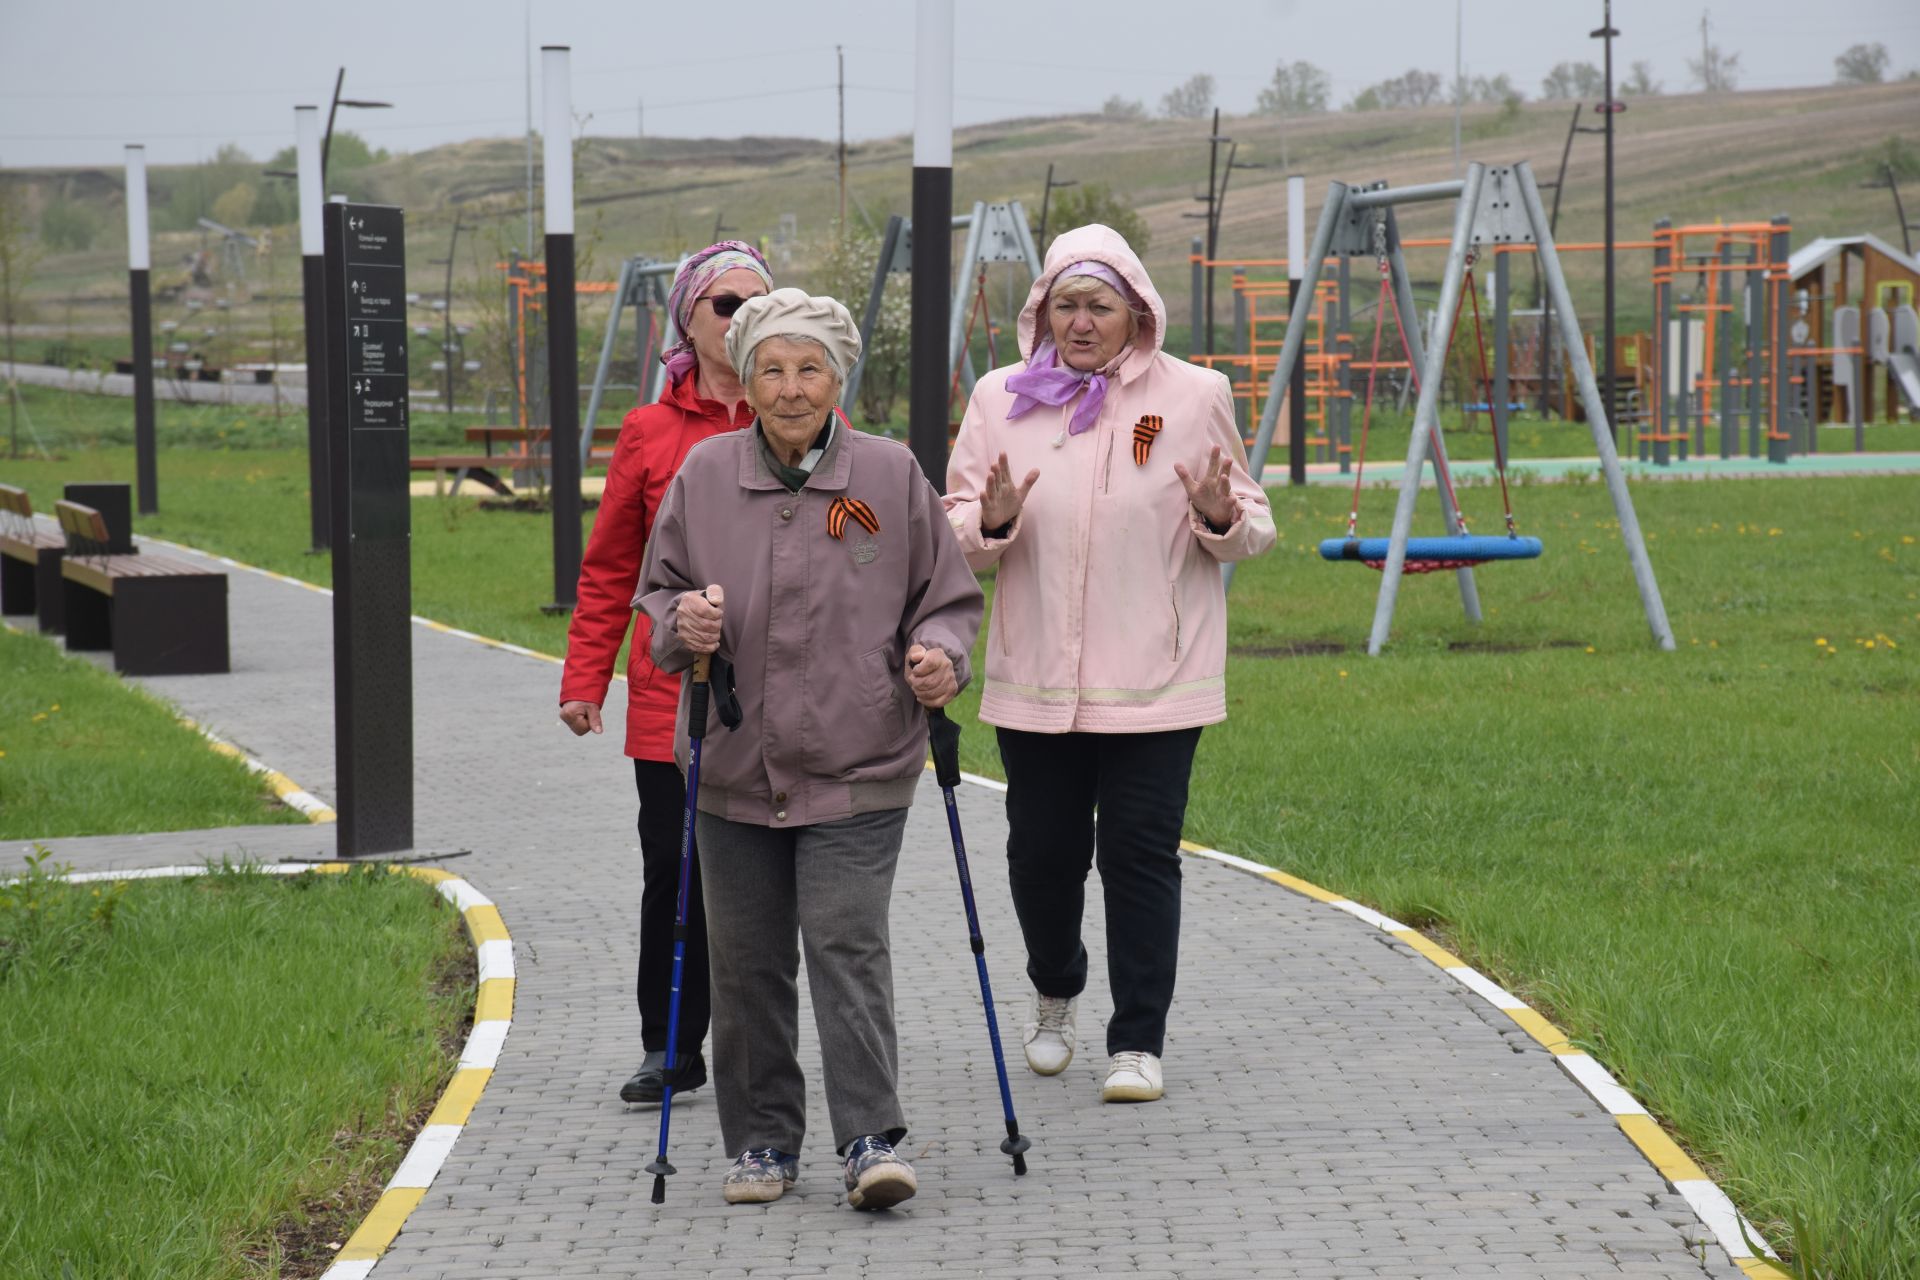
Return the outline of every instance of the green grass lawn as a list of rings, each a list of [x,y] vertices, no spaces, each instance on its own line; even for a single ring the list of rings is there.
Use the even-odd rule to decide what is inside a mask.
[[[369,867],[346,875],[307,874],[287,880],[234,869],[192,880],[66,886],[40,874],[0,890],[0,1274],[49,1280],[73,1277],[253,1277],[319,1273],[396,1163],[408,1129],[450,1078],[462,1026],[472,1007],[471,951],[453,908],[420,881]]]
[[[1345,528],[1342,490],[1275,491],[1281,546],[1237,575],[1230,628],[1229,721],[1204,735],[1187,827],[1194,840],[1270,862],[1426,928],[1559,1021],[1642,1098],[1810,1276],[1920,1276],[1920,879],[1914,832],[1920,831],[1920,480],[1897,477],[1633,485],[1680,652],[1653,650],[1604,489],[1596,484],[1528,485],[1514,495],[1522,530],[1546,540],[1541,560],[1480,571],[1485,624],[1465,627],[1449,574],[1407,581],[1389,654],[1363,654],[1378,578],[1361,567],[1320,562],[1314,544]],[[482,633],[561,653],[565,624],[536,612],[551,593],[547,519],[479,511],[464,500],[415,503],[416,611]],[[299,456],[186,450],[162,457],[163,516],[140,527],[324,582],[324,561],[305,557]],[[998,760],[971,689],[958,708],[966,767],[997,776]],[[1461,495],[1478,528],[1498,528],[1498,492],[1479,485]],[[74,467],[6,465],[43,493]],[[1383,532],[1392,496],[1368,494],[1363,518]],[[1417,529],[1438,531],[1437,504],[1427,493]]]
[[[51,639],[0,629],[0,840],[131,832],[173,831],[248,824],[305,821],[301,814],[278,803],[260,779],[235,760],[213,752],[201,735],[181,724],[168,706],[83,659],[67,657]]]

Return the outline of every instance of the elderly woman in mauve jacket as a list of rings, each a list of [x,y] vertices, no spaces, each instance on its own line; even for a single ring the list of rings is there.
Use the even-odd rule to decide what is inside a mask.
[[[915,1194],[916,1174],[894,1148],[907,1131],[899,1100],[888,925],[890,895],[907,814],[927,758],[927,709],[946,705],[966,682],[984,601],[933,489],[904,445],[853,430],[832,412],[861,343],[851,315],[835,300],[783,288],[740,305],[726,345],[756,418],[753,427],[695,444],[669,488],[653,528],[636,603],[653,621],[653,657],[663,672],[684,672],[701,653],[730,669],[739,707],[731,733],[710,726],[702,748],[696,839],[704,889],[713,1003],[714,1083],[723,1140],[736,1158],[721,1187],[729,1203],[772,1202],[794,1183],[805,1132],[806,1088],[798,1060],[797,959],[804,948],[832,1131],[850,1206],[882,1210]],[[680,749],[690,700],[682,693]],[[725,703],[726,682],[716,674],[717,703]]]
[[[1165,308],[1138,258],[1114,230],[1090,224],[1055,240],[1017,323],[1024,362],[982,376],[971,396],[948,469],[947,514],[973,568],[998,567],[980,717],[996,728],[1008,789],[1010,887],[1026,945],[1034,999],[1024,1036],[1027,1064],[1042,1076],[1062,1073],[1075,1055],[1077,1000],[1087,984],[1089,959],[1081,938],[1086,879],[1097,864],[1104,895],[1112,1016],[1107,1025],[1103,1100],[1140,1103],[1162,1097],[1164,1041],[1176,978],[1180,918],[1181,836],[1191,770],[1202,727],[1225,719],[1226,604],[1220,565],[1265,552],[1277,539],[1266,496],[1249,475],[1225,375],[1164,354]]]

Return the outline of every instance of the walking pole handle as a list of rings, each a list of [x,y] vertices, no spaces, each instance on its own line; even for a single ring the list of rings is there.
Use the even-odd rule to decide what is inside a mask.
[[[693,683],[690,695],[688,725],[689,740],[704,738],[708,719],[713,654],[699,654],[694,657],[692,668]],[[722,603],[721,589],[717,586],[711,586],[699,592],[701,596],[717,606]]]
[[[942,708],[933,708],[928,710],[930,748],[938,784],[944,789],[957,788],[961,781],[959,757],[960,727],[946,716]]]

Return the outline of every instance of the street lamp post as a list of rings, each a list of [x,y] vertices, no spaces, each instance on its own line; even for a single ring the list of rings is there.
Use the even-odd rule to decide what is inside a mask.
[[[330,148],[337,111],[342,107],[361,109],[390,109],[393,104],[382,101],[341,98],[341,91],[344,81],[345,69],[343,65],[338,70],[320,152],[320,170],[323,187],[330,156]]]

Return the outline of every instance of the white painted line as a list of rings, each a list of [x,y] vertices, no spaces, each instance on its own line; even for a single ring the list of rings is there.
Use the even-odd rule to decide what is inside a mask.
[[[1380,913],[1350,900],[1341,899],[1328,904],[1350,914],[1380,929],[1388,931],[1406,929],[1407,926]]]
[[[471,1032],[458,1064],[460,1068],[482,1068],[491,1069],[495,1066],[511,1024],[505,1020],[490,1020],[476,1023]]]
[[[1471,967],[1462,967],[1443,970],[1486,999],[1497,1008],[1508,1011],[1528,1009],[1526,1004]]]
[[[1006,783],[963,771],[961,777],[963,781],[977,785],[1002,793],[1007,792],[1008,788]]]
[[[388,1184],[388,1188],[426,1188],[430,1186],[461,1133],[461,1125],[427,1125],[420,1130],[400,1167]]]
[[[205,875],[207,869],[203,866],[172,866],[165,867],[74,873],[65,877],[69,883],[83,883]]]
[[[1275,870],[1275,868],[1217,850],[1209,848],[1195,848],[1186,851],[1192,855],[1207,858],[1255,875],[1264,877]]]
[[[1646,1115],[1646,1110],[1631,1094],[1619,1085],[1605,1068],[1589,1055],[1582,1053],[1555,1055],[1555,1061],[1562,1067],[1613,1115]]]
[[[1720,1188],[1710,1180],[1687,1180],[1673,1184],[1712,1232],[1731,1259],[1750,1258],[1756,1256],[1741,1234],[1744,1226],[1747,1236],[1760,1243],[1765,1257],[1777,1259],[1778,1255],[1765,1241],[1764,1236],[1743,1217]]]
[[[331,1265],[322,1275],[321,1280],[365,1280],[370,1274],[379,1259],[339,1261]]]
[[[471,886],[471,884],[462,879],[455,878],[441,882],[437,887],[438,892],[455,904],[458,910],[464,913],[473,907],[494,905],[492,901]]]
[[[479,982],[483,982],[497,978],[511,978],[515,976],[512,943],[508,940],[493,940],[481,944],[478,949]]]

